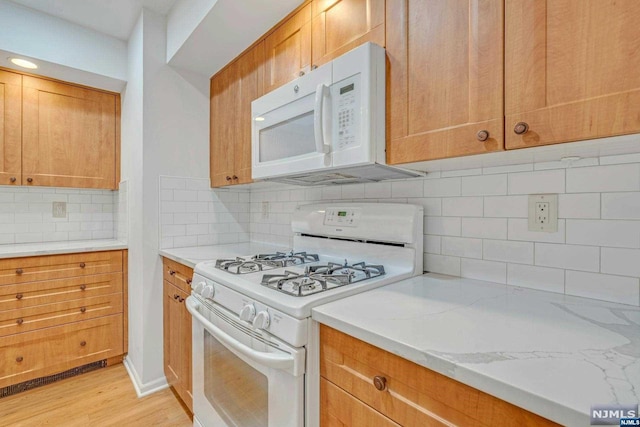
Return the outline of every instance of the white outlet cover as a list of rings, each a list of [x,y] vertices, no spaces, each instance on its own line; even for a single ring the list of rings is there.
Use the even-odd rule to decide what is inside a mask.
[[[552,233],[558,231],[558,194],[530,194],[528,202],[528,230],[534,232],[545,232]],[[548,212],[548,221],[545,223],[539,223],[536,219],[536,203],[548,203],[549,207]]]

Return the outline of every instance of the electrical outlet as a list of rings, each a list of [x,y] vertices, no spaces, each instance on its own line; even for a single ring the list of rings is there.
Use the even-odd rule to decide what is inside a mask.
[[[265,220],[269,219],[270,206],[268,201],[264,201],[262,202],[261,213],[261,217],[264,221]]]
[[[536,195],[529,195],[529,206],[528,227],[529,231],[548,232],[557,232],[558,228],[558,198],[557,194],[540,194]]]
[[[53,218],[66,218],[67,216],[67,203],[65,202],[53,202],[52,207],[52,214]]]

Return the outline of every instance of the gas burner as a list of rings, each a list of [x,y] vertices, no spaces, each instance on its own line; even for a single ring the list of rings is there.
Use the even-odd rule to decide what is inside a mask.
[[[345,264],[330,263],[316,266],[308,266],[303,274],[287,271],[282,274],[267,274],[263,275],[261,283],[262,285],[293,296],[306,296],[380,276],[385,274],[383,265],[368,265],[362,262],[350,265],[345,260]]]
[[[245,258],[237,257],[234,259],[221,259],[216,261],[215,267],[233,274],[244,274],[251,273],[278,268],[295,266],[319,261],[318,255],[314,254],[308,254],[305,252],[294,252],[292,251],[288,253],[278,252],[271,254],[261,254],[255,255],[250,258]]]
[[[216,261],[215,267],[233,274],[241,274],[252,273],[265,270],[266,269],[276,268],[276,266],[271,266],[260,263],[252,260],[248,260],[238,257],[234,259],[220,259]]]
[[[295,252],[291,251],[288,253],[282,252],[278,252],[271,254],[259,254],[252,257],[253,260],[262,263],[272,263],[279,267],[286,267],[304,264],[307,263],[319,261],[319,256],[316,254],[308,254],[305,252]]]

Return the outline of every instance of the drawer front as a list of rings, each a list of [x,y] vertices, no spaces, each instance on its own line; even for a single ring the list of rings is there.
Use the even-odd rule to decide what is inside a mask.
[[[123,350],[122,335],[122,314],[56,327],[27,333],[8,336],[0,339],[0,388],[27,380],[60,372],[89,363],[121,355]]]
[[[123,288],[123,273],[109,273],[82,277],[78,277],[0,286],[0,312],[40,305],[110,294],[122,292]]]
[[[399,425],[352,396],[325,379],[321,377],[320,390],[321,407],[320,416],[320,426],[327,427],[373,426],[380,427],[399,427]]]
[[[193,270],[189,267],[171,260],[167,258],[163,258],[163,276],[166,281],[179,288],[184,292],[191,293],[191,286],[193,275]]]
[[[453,424],[459,426],[558,426],[555,423],[402,358],[321,324],[320,332],[321,336],[321,376],[325,378],[394,421],[404,426],[443,426]],[[373,385],[376,376],[384,380],[385,387],[380,391]]]
[[[0,260],[0,285],[22,283],[63,278],[84,276],[122,271],[122,251],[108,251],[106,252],[96,252],[36,257],[15,258]]]
[[[36,330],[94,318],[122,313],[123,305],[123,293],[104,295],[30,307],[0,312],[0,337],[8,335]]]

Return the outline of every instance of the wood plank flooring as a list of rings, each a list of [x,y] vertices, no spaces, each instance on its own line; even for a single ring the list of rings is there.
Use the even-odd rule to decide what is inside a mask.
[[[125,368],[122,364],[112,366],[35,389],[0,399],[0,425],[4,427],[11,426],[62,426],[66,427],[139,426],[170,426],[183,427],[192,426],[192,421],[170,389],[163,390],[146,397],[138,399]]]

